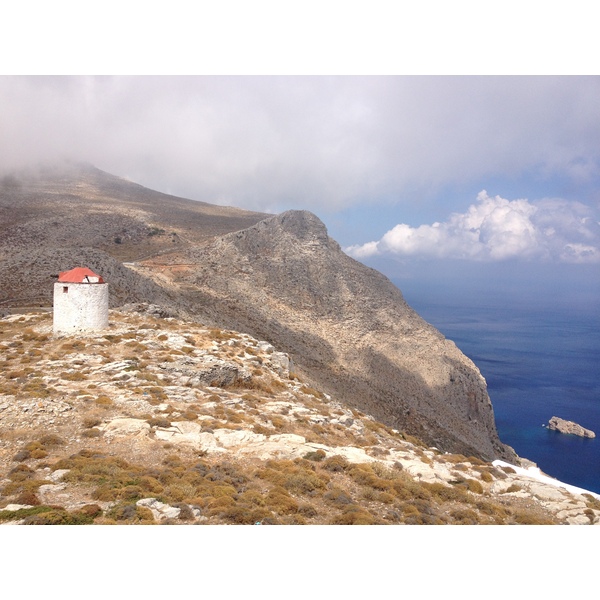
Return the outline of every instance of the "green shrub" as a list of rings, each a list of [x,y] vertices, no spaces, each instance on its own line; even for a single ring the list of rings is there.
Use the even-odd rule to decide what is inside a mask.
[[[16,497],[15,502],[16,504],[36,506],[41,504],[36,494],[31,490],[24,490]]]
[[[33,441],[25,445],[24,449],[30,453],[30,457],[36,459],[45,458],[48,454],[41,442],[37,441]]]
[[[48,506],[42,505],[37,506],[33,506],[32,508],[25,508],[19,509],[15,511],[11,511],[3,509],[0,509],[0,522],[4,522],[24,519],[33,515],[36,515],[52,511],[54,509]]]
[[[431,492],[433,498],[434,498],[439,502],[447,502],[452,501],[465,503],[469,503],[470,499],[468,493],[464,487],[458,486],[448,486],[438,482],[432,483],[422,483],[421,485],[426,489]]]
[[[331,524],[340,525],[369,525],[377,523],[375,517],[367,510],[357,505],[351,505],[345,509],[338,515],[333,518],[330,522]]]
[[[386,491],[390,492],[393,488],[393,481],[390,479],[385,479],[377,475],[373,470],[373,466],[370,464],[359,464],[351,467],[348,473],[353,480],[359,485],[381,491]]]
[[[470,492],[478,494],[482,494],[484,492],[483,487],[479,481],[474,479],[468,478],[464,480],[467,488]]]
[[[450,512],[450,515],[456,524],[470,525],[474,525],[479,524],[480,520],[477,512],[469,508],[460,508]]]
[[[13,481],[19,481],[30,478],[34,476],[35,472],[32,468],[26,465],[20,464],[22,465],[18,465],[9,471],[9,478]]]
[[[322,496],[327,501],[335,505],[346,505],[353,504],[353,501],[350,495],[344,490],[338,487],[333,487]]]
[[[302,469],[290,474],[286,479],[284,483],[285,488],[297,494],[305,494],[314,492],[321,489],[325,488],[327,481],[323,479],[316,474],[310,471]]]
[[[225,495],[217,498],[212,498],[209,502],[207,507],[208,511],[207,511],[210,516],[217,516],[224,512],[228,509],[230,509],[236,506],[235,500],[230,496]]]
[[[55,434],[51,433],[43,436],[39,440],[41,444],[45,447],[54,447],[64,445],[66,442],[59,436]]]
[[[164,487],[162,485],[155,477],[148,475],[143,475],[136,480],[141,489],[143,489],[146,494],[159,495],[164,491]]]
[[[350,464],[344,456],[340,456],[338,453],[333,456],[331,456],[323,461],[321,466],[327,471],[331,471],[333,473],[340,473],[350,468]]]
[[[321,449],[317,449],[316,451],[312,451],[305,454],[303,458],[307,460],[309,460],[317,462],[323,461],[326,457],[326,453]]]
[[[85,438],[96,438],[100,437],[104,434],[101,430],[94,427],[95,428],[85,429],[81,434],[81,436]]]
[[[117,522],[125,522],[133,524],[150,524],[155,522],[153,515],[150,509],[127,502],[118,504],[107,512],[107,517],[116,521]]]
[[[276,486],[269,491],[265,499],[265,502],[268,508],[279,514],[289,514],[297,512],[299,509],[299,504],[289,493],[286,489],[279,486]]]
[[[211,495],[215,498],[220,498],[225,496],[233,498],[236,496],[237,492],[233,486],[229,485],[223,485],[219,484],[211,486],[210,491],[211,489]]]
[[[180,416],[184,419],[189,421],[193,421],[198,419],[198,413],[192,410],[187,410]]]
[[[24,508],[14,511],[0,510],[0,522],[22,520],[25,525],[86,525],[92,523],[96,517],[100,515],[102,511],[98,505],[87,505],[73,512],[69,512],[63,508],[52,506],[47,506],[41,505],[30,508]]]
[[[245,491],[239,495],[238,499],[239,503],[254,506],[261,507],[265,506],[266,502],[264,494],[259,491],[255,489],[251,489]]]
[[[298,503],[298,514],[308,518],[313,518],[318,516],[318,512],[316,508],[312,504],[308,503]]]
[[[83,381],[87,379],[86,375],[80,371],[72,371],[70,372],[62,372],[60,375],[61,379],[76,382]]]
[[[535,512],[522,510],[518,512],[514,515],[514,520],[516,524],[527,525],[551,525],[556,522],[552,519],[547,517],[547,516],[536,513]]]
[[[380,492],[377,497],[376,499],[380,502],[384,503],[385,504],[392,504],[395,500],[396,498],[394,494],[387,492]]]
[[[147,419],[147,421],[152,427],[167,428],[171,427],[171,421],[164,417],[153,417],[149,419]]]
[[[274,428],[280,430],[284,429],[287,424],[287,420],[282,417],[275,415],[271,416],[270,415],[270,420]]]
[[[480,499],[476,499],[473,504],[478,511],[484,515],[491,517],[494,522],[502,524],[509,515],[509,513],[505,507],[491,501]]]
[[[231,523],[241,525],[252,525],[258,523],[263,523],[265,520],[273,517],[272,512],[265,508],[257,507],[249,507],[237,505],[225,508],[219,515],[220,518]]]
[[[512,493],[521,491],[523,489],[522,486],[519,485],[515,483],[513,483],[506,489],[504,493]]]
[[[46,507],[51,509],[25,517],[23,523],[27,525],[81,525],[92,524],[97,516],[101,515],[101,509],[96,505],[88,505],[76,511],[70,512],[65,509],[58,507]]]
[[[102,423],[102,421],[98,416],[94,415],[91,415],[84,417],[82,421],[82,425],[86,428],[92,428]]]
[[[265,427],[260,424],[255,424],[254,423],[253,428],[254,433],[260,434],[262,435],[269,436],[277,432],[273,429]]]
[[[105,395],[102,395],[97,398],[96,397],[95,404],[96,404],[102,407],[107,407],[113,405],[113,402],[111,398]]]

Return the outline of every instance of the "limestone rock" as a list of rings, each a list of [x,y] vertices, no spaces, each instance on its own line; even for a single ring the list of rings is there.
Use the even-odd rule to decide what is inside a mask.
[[[57,469],[51,473],[46,476],[45,478],[51,481],[56,483],[60,482],[63,476],[68,473],[70,469]]]
[[[136,504],[150,509],[156,521],[158,521],[177,518],[181,514],[181,509],[161,502],[154,498],[145,498],[137,501]]]
[[[568,421],[555,416],[554,416],[549,420],[548,429],[560,432],[561,433],[575,435],[588,438],[595,438],[595,433],[572,421]]]
[[[169,442],[175,444],[180,444],[197,448],[200,450],[212,453],[217,452],[226,452],[219,444],[213,433],[202,431],[202,426],[198,423],[183,421],[174,423],[168,428],[159,428],[153,433],[156,439]]]
[[[286,377],[290,377],[290,373],[293,372],[293,362],[289,356],[290,355],[280,352],[271,352],[271,362],[281,376]]]
[[[108,435],[148,435],[150,431],[150,425],[145,421],[139,419],[129,418],[117,418],[98,428],[104,430]]]

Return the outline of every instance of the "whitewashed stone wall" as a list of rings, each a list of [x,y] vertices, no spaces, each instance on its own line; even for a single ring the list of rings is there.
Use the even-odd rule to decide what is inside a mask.
[[[109,303],[108,284],[104,283],[78,283],[56,282],[54,286],[54,300],[53,327],[54,333],[71,333],[82,331],[100,330],[108,327],[108,307]]]

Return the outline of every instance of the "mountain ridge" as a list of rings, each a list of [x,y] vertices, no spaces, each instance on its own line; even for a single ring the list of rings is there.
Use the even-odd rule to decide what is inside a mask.
[[[245,301],[245,320],[230,314],[237,327],[269,339],[278,323],[287,322],[287,330],[271,340],[287,352],[317,352],[318,357],[303,374],[329,393],[342,392],[349,403],[395,427],[409,431],[432,444],[490,457],[501,454],[515,460],[498,442],[484,380],[476,366],[436,329],[421,318],[405,301],[400,291],[385,276],[347,256],[336,241],[328,237],[325,225],[314,215],[306,211],[288,211],[267,219],[245,230],[229,234],[191,253],[198,266],[193,278],[193,284],[209,293],[209,286],[222,311],[222,299],[234,303],[234,312]],[[478,444],[466,441],[477,434],[481,437]],[[237,267],[239,271],[233,279],[227,275]],[[468,387],[466,400],[462,393]]]
[[[204,204],[164,195],[90,168],[53,178],[21,179],[0,185],[0,204],[5,212],[12,207],[11,222],[3,226],[0,253],[1,306],[50,305],[52,274],[84,262],[112,284],[112,307],[135,301],[162,304],[168,311],[260,337],[291,354],[302,375],[351,406],[364,410],[391,426],[402,429],[443,450],[455,451],[488,459],[518,460],[513,450],[499,441],[485,382],[476,366],[436,329],[418,316],[406,303],[400,291],[385,276],[347,256],[315,215],[304,210],[272,215]]]

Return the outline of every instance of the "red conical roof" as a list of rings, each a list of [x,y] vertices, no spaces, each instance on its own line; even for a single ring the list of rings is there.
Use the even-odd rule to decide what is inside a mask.
[[[76,268],[60,273],[58,278],[58,282],[69,283],[104,283],[103,278],[86,267],[76,267]]]

